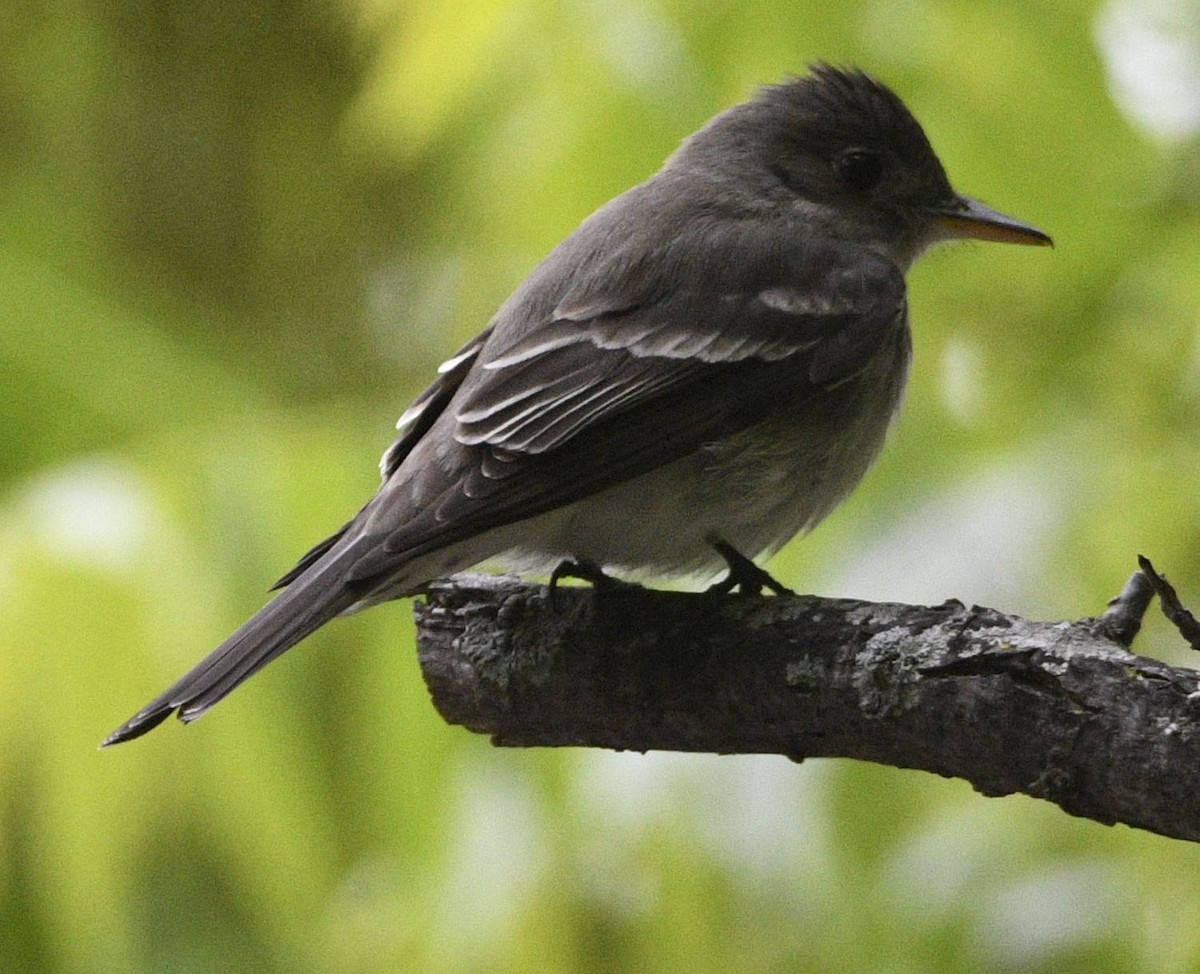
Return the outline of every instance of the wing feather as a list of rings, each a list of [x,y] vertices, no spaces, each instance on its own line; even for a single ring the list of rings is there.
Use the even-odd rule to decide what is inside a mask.
[[[380,462],[381,475],[385,481],[396,471],[412,449],[428,431],[458,390],[491,336],[494,326],[489,326],[438,368],[439,376],[403,413],[395,425],[402,433],[383,455]]]
[[[464,445],[490,444],[521,453],[538,454],[553,451],[594,423],[705,374],[719,375],[720,367],[746,361],[804,361],[816,386],[842,382],[871,354],[876,329],[861,326],[862,321],[890,320],[903,310],[903,283],[897,268],[860,250],[856,255],[868,271],[847,275],[837,263],[821,278],[800,281],[802,286],[818,292],[803,298],[802,287],[789,281],[763,283],[753,274],[751,290],[683,290],[651,303],[614,300],[607,311],[595,301],[586,306],[592,318],[581,319],[581,307],[561,302],[552,319],[489,356],[468,399],[457,405],[455,438]],[[562,317],[564,307],[570,307],[571,318]]]

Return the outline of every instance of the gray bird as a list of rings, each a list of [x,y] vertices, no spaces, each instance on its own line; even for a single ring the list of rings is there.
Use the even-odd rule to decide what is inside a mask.
[[[399,420],[400,436],[382,458],[382,488],[341,530],[309,551],[277,584],[279,594],[185,676],[107,737],[105,746],[138,737],[176,711],[183,722],[197,718],[250,676],[339,613],[418,592],[432,579],[488,561],[524,571],[562,570],[599,579],[601,570],[641,577],[713,575],[728,566],[723,590],[783,589],[754,564],[821,520],[856,486],[880,450],[906,384],[911,349],[903,274],[934,243],[961,237],[1044,246],[1049,236],[956,193],[918,123],[895,94],[867,74],[821,65],[718,115],[683,143],[654,176],[603,206],[557,247],[501,307],[485,330],[440,367],[438,377]]]

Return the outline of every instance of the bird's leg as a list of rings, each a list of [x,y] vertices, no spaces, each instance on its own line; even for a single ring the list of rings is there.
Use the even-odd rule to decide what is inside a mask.
[[[767,572],[755,564],[726,541],[716,538],[709,542],[726,562],[728,569],[726,577],[709,587],[708,592],[724,594],[732,593],[735,589],[742,595],[761,595],[764,589],[779,595],[791,595],[796,594],[778,582]]]
[[[552,572],[549,582],[549,590],[551,602],[556,604],[556,594],[559,581],[564,578],[576,578],[590,583],[596,592],[608,594],[619,591],[627,591],[641,588],[641,586],[614,577],[604,572],[600,565],[590,559],[580,558],[572,560],[563,560]]]

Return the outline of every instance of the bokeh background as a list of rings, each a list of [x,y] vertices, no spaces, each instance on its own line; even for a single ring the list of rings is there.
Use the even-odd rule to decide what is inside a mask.
[[[649,174],[683,137],[716,111],[817,59],[862,65],[889,82],[916,110],[959,188],[1053,232],[1055,251],[975,245],[936,251],[910,275],[917,359],[907,408],[881,463],[842,511],[777,557],[771,569],[794,588],[832,595],[938,602],[951,596],[1045,619],[1098,613],[1146,553],[1200,603],[1200,13],[1195,0],[878,0],[840,4],[666,0],[103,0],[7,0],[0,9],[0,966],[4,972],[230,972],[1184,971],[1200,967],[1200,850],[1177,841],[1082,821],[1028,798],[982,799],[961,782],[844,761],[501,750],[438,721],[419,679],[406,603],[334,623],[186,731],[173,722],[137,743],[98,754],[98,740],[261,605],[267,585],[370,495],[395,416],[547,250],[598,204]],[[1137,648],[1173,662],[1188,662],[1164,623],[1152,620]]]

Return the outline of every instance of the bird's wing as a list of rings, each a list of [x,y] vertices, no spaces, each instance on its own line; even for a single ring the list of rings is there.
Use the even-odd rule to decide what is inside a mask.
[[[791,256],[772,249],[728,254],[723,265],[700,260],[684,285],[656,295],[653,288],[590,287],[587,294],[567,293],[543,321],[509,339],[499,325],[486,344],[471,346],[450,362],[463,370],[456,393],[430,391],[421,401],[443,403],[441,415],[421,414],[436,436],[454,440],[415,456],[411,470],[402,461],[418,444],[401,438],[390,480],[368,507],[364,531],[381,536],[351,572],[355,580],[380,579],[409,558],[571,502],[654,469],[763,420],[775,410],[853,379],[893,335],[906,310],[903,277],[894,263],[861,248],[831,244],[817,252],[811,245]]]

